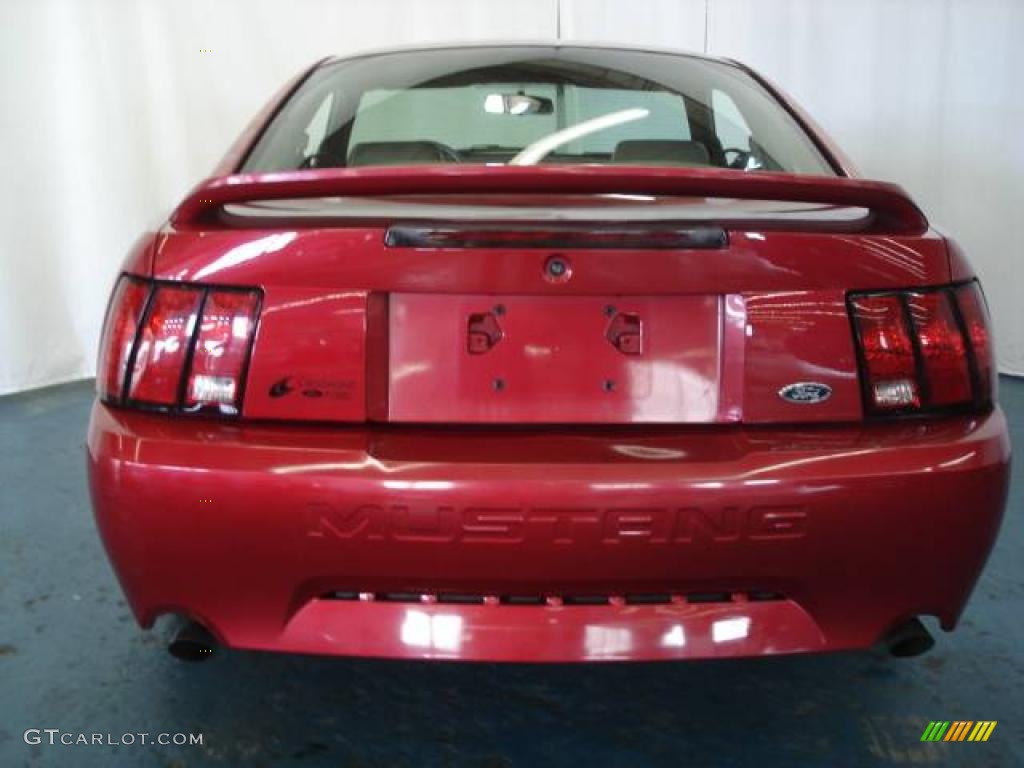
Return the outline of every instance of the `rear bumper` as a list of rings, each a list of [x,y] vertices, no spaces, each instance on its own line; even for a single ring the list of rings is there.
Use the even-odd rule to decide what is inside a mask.
[[[227,424],[113,410],[95,405],[88,440],[90,486],[99,530],[132,609],[143,627],[165,612],[184,613],[204,623],[226,646],[255,649],[360,656],[540,661],[701,658],[857,648],[873,645],[890,627],[916,614],[937,615],[945,629],[953,628],[990,551],[1002,517],[1008,482],[1009,444],[1003,415],[868,427],[784,429],[702,428],[571,432],[332,428]],[[483,605],[448,602],[455,595],[482,596]],[[541,604],[507,604],[508,596],[537,597]]]

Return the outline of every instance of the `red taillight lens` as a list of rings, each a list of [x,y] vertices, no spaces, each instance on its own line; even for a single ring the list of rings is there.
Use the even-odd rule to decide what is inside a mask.
[[[142,313],[150,290],[149,284],[139,278],[123,275],[118,281],[113,292],[103,330],[97,372],[97,387],[100,398],[109,401],[118,401],[122,398],[124,377]]]
[[[957,301],[972,353],[976,375],[977,400],[980,405],[990,404],[995,398],[996,381],[994,356],[986,304],[980,286],[976,281],[959,286],[956,290]]]
[[[921,358],[923,363],[926,387],[926,400],[929,405],[938,406],[952,405],[971,401],[973,396],[964,337],[953,312],[951,295],[944,290],[924,293],[908,293],[907,299],[918,340]]]
[[[185,405],[190,408],[214,407],[223,412],[236,413],[247,359],[256,322],[259,294],[254,291],[211,290],[204,304],[186,392]]]
[[[179,399],[179,390],[203,292],[197,288],[166,285],[159,285],[149,305],[139,338],[128,390],[128,400],[158,405],[175,405]]]
[[[867,411],[877,414],[918,412],[954,407],[975,406],[984,407],[992,403],[992,363],[986,313],[978,284],[973,282],[954,287],[873,294],[851,294],[850,303],[861,360]]]
[[[105,323],[97,378],[100,397],[110,403],[194,411],[212,409],[231,416],[239,414],[246,366],[253,342],[259,312],[260,292],[254,289],[213,288],[179,283],[153,282],[125,274],[116,284]]]
[[[920,403],[920,392],[916,374],[916,364],[913,345],[900,295],[869,296],[853,297],[852,303],[862,357],[865,364],[870,402],[875,410],[887,411],[918,407]]]

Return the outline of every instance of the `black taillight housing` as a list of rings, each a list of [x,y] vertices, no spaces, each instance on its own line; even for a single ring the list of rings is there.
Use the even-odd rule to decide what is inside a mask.
[[[849,310],[853,325],[866,413],[870,416],[898,416],[949,411],[982,410],[992,407],[995,397],[995,380],[993,354],[987,309],[978,281],[972,280],[952,285],[892,291],[855,292],[848,295]]]
[[[259,315],[261,296],[259,289],[148,280],[132,275],[121,275],[114,289],[103,330],[97,373],[97,388],[100,398],[109,404],[189,412],[211,412],[232,416],[240,414],[245,379]]]

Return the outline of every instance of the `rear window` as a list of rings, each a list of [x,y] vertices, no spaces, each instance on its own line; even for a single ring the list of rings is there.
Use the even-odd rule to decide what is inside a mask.
[[[830,174],[835,173],[796,120],[765,90],[738,67],[691,56],[585,48],[508,47],[427,50],[374,55],[330,63],[314,72],[278,113],[244,162],[243,171],[260,172],[308,168],[467,163],[484,164],[610,164],[683,166]]]

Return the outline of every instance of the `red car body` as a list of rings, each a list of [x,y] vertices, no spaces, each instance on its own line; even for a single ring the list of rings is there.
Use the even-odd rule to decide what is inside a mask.
[[[164,613],[184,614],[232,648],[387,657],[536,661],[687,659],[865,648],[917,615],[935,615],[947,631],[955,626],[997,535],[1007,493],[1009,446],[1004,417],[988,391],[994,378],[985,328],[970,325],[973,272],[955,244],[934,230],[900,188],[858,179],[825,138],[776,91],[772,91],[835,169],[831,176],[666,166],[493,167],[477,164],[239,172],[250,149],[301,82],[299,78],[261,115],[211,179],[196,187],[160,231],[143,236],[122,269],[140,292],[121,367],[94,406],[88,437],[89,479],[99,531],[135,616],[144,628]],[[960,324],[951,343],[974,389],[935,408],[948,379],[932,372],[931,339],[919,316],[907,314],[922,402],[882,414],[876,400],[903,392],[873,385],[868,312],[894,296],[907,308],[939,307]],[[134,396],[136,382],[161,364],[142,331],[156,321],[157,294],[179,286],[194,292],[177,395],[163,404]],[[236,383],[210,377],[202,383],[238,407],[202,408],[196,374],[215,299],[237,289],[250,298]],[[401,205],[486,199],[502,209],[586,209],[590,214],[553,224],[543,217],[481,223],[379,212],[339,220],[326,201],[339,196]],[[673,207],[670,227],[631,217],[631,198]],[[115,297],[104,344],[118,328]]]

